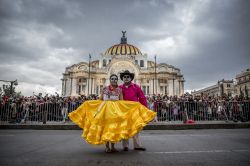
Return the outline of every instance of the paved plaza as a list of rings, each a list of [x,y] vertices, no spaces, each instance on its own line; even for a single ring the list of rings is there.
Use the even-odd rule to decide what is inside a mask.
[[[141,165],[145,166],[172,165],[183,165],[187,166],[202,165],[228,165],[230,166],[249,165],[250,159],[250,129],[217,129],[213,130],[150,130],[142,131],[141,136],[142,143],[148,150],[144,152],[140,152],[132,150],[132,141],[130,141],[130,151],[126,152],[121,151],[121,143],[116,144],[120,152],[111,154],[104,153],[104,146],[92,146],[86,143],[80,136],[82,131],[78,130],[0,130],[0,166],[16,165],[29,166],[51,165],[55,166],[70,165],[84,165],[88,166],[101,165],[120,165],[124,166]]]

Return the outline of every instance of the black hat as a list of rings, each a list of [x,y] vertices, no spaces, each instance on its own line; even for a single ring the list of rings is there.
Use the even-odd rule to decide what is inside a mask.
[[[123,80],[123,76],[126,75],[130,75],[131,79],[131,82],[134,78],[134,73],[131,73],[127,70],[126,70],[122,73],[120,73],[120,79]]]

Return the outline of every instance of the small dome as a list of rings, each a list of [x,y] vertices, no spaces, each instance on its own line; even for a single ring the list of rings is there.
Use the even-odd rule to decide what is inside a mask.
[[[128,44],[127,43],[127,38],[125,36],[126,31],[122,31],[123,35],[123,37],[121,39],[121,43],[119,44],[114,45],[107,49],[107,52],[106,50],[105,55],[135,55],[142,54],[140,50],[136,47],[132,45]]]

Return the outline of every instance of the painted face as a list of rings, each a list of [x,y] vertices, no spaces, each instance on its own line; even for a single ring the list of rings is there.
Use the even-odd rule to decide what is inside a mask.
[[[124,75],[123,78],[124,83],[130,82],[131,80],[131,76],[129,75]]]
[[[113,83],[117,83],[118,82],[118,78],[116,76],[112,76],[110,79],[110,82]]]

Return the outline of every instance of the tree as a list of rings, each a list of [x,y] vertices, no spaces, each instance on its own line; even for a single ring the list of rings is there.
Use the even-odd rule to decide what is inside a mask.
[[[3,85],[2,89],[1,87],[0,90],[0,95],[2,96],[6,95],[5,96],[17,98],[21,96],[22,95],[21,92],[16,92],[15,89],[15,87],[13,86],[11,91],[11,86],[7,85]]]
[[[0,96],[3,96],[3,92],[4,93],[1,87],[0,88]]]

